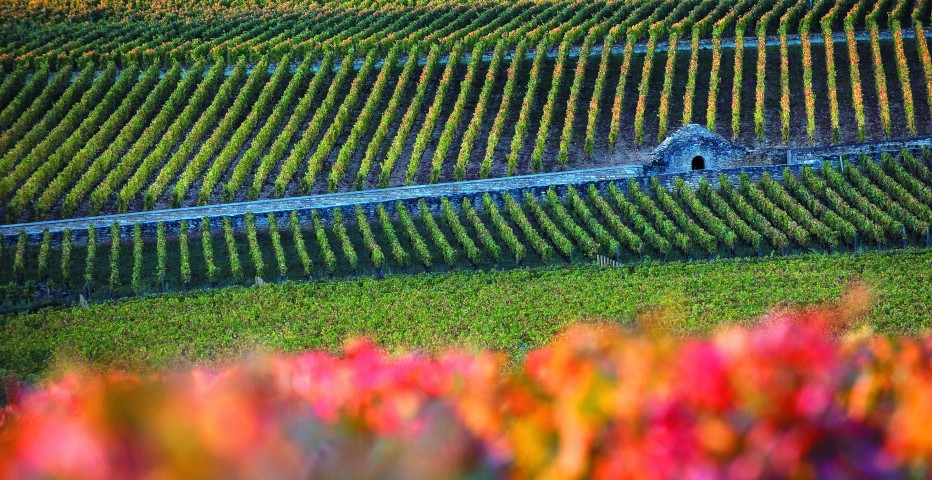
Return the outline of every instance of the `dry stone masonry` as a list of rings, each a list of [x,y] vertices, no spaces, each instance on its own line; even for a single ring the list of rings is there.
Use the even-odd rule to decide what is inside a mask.
[[[652,151],[653,160],[645,168],[645,174],[652,174],[680,173],[706,169],[719,170],[744,166],[744,161],[750,152],[747,148],[735,144],[697,124],[689,124],[677,130]]]
[[[424,198],[435,213],[440,211],[439,198],[446,197],[458,204],[464,196],[480,202],[483,194],[490,193],[498,200],[503,193],[530,191],[540,195],[553,185],[563,192],[568,185],[586,188],[592,183],[601,189],[610,183],[633,178],[646,187],[650,179],[656,177],[662,186],[671,187],[679,176],[695,188],[703,177],[717,186],[719,173],[735,181],[744,173],[756,182],[766,173],[779,181],[786,166],[798,173],[804,164],[818,168],[825,162],[838,163],[842,157],[856,162],[859,155],[879,156],[883,152],[895,153],[905,149],[918,153],[924,148],[932,148],[932,138],[824,147],[787,149],[751,149],[734,143],[700,125],[690,124],[675,131],[651,153],[651,159],[643,165],[621,165],[600,168],[428,185],[423,185],[214,205],[16,224],[0,225],[0,237],[14,238],[23,229],[33,242],[38,242],[46,229],[53,233],[56,241],[64,229],[71,229],[76,242],[82,241],[88,228],[95,227],[101,240],[108,238],[110,226],[115,222],[120,224],[124,235],[130,235],[134,224],[140,223],[146,233],[153,233],[158,222],[165,222],[168,232],[173,234],[180,221],[187,221],[196,229],[204,216],[219,227],[222,218],[229,217],[235,228],[241,228],[245,214],[250,212],[257,215],[257,225],[264,226],[266,213],[275,213],[283,223],[290,211],[298,211],[301,216],[309,215],[311,210],[317,210],[325,220],[329,220],[334,209],[362,205],[367,215],[373,216],[376,205],[383,204],[392,212],[397,201],[412,205]]]

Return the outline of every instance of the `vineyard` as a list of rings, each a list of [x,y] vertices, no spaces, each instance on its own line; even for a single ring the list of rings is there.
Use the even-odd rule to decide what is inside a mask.
[[[72,2],[67,9],[51,2],[7,2],[0,6],[0,211],[8,223],[470,179],[642,162],[646,151],[678,126],[696,123],[749,146],[816,145],[932,136],[932,58],[929,51],[931,1],[793,0],[539,2],[383,1],[216,5],[199,2],[143,4]]]
[[[362,205],[340,209],[285,212],[156,224],[57,232],[45,231],[37,241],[21,230],[19,237],[5,242],[0,250],[0,284],[4,284],[4,303],[13,306],[75,298],[78,292],[90,299],[159,292],[207,286],[242,285],[275,280],[367,276],[458,269],[499,269],[533,265],[593,263],[599,256],[623,263],[641,263],[650,259],[675,260],[781,255],[795,252],[840,251],[930,245],[932,216],[932,150],[916,155],[908,151],[825,164],[817,169],[807,165],[764,173],[756,180],[745,173],[708,175],[687,182],[682,178],[641,177],[623,181],[472,196]]]
[[[0,478],[331,478],[932,478],[932,362],[932,0],[0,0]]]

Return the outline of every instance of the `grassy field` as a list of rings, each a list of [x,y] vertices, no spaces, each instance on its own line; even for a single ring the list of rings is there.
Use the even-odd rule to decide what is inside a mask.
[[[495,349],[519,359],[526,350],[547,342],[563,325],[592,319],[629,323],[643,312],[659,308],[671,308],[679,322],[670,327],[677,332],[703,332],[722,324],[752,320],[770,309],[831,301],[839,297],[851,282],[861,280],[872,286],[874,304],[866,320],[880,333],[911,334],[925,330],[932,316],[932,250],[926,248],[858,254],[810,255],[756,259],[735,259],[706,262],[653,264],[619,268],[526,269],[491,273],[454,273],[389,277],[383,280],[288,282],[255,288],[235,288],[129,299],[79,308],[45,309],[37,312],[0,317],[0,373],[26,379],[45,372],[58,359],[73,359],[99,366],[142,370],[216,361],[258,350],[281,351],[339,348],[347,337],[366,335],[388,349],[421,349],[431,352],[451,345]]]

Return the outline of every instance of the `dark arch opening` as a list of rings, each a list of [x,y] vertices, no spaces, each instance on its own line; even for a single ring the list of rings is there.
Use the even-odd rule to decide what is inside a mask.
[[[692,159],[691,166],[691,170],[701,170],[705,169],[705,159],[701,156],[696,156]]]

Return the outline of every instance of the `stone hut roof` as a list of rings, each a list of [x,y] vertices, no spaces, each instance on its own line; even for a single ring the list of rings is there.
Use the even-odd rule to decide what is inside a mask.
[[[743,152],[744,148],[731,142],[721,135],[708,130],[704,127],[698,124],[689,124],[678,129],[667,137],[665,140],[652,151],[652,155],[662,155],[664,151],[676,149],[684,144],[690,144],[699,143],[725,150],[739,150]]]

